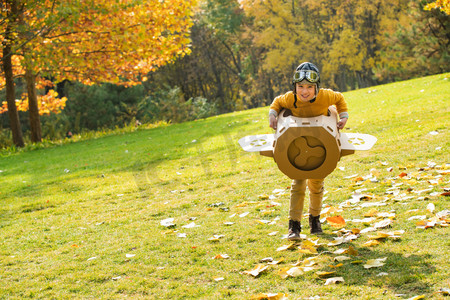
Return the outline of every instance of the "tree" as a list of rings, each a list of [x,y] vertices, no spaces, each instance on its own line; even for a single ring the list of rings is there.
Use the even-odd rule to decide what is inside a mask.
[[[14,35],[9,35],[5,46],[11,47],[11,55],[16,55],[21,58],[20,62],[25,71],[24,75],[27,81],[30,118],[38,118],[36,93],[33,91],[34,81],[44,78],[51,78],[55,83],[66,79],[79,81],[85,84],[92,84],[102,82],[110,82],[127,86],[134,85],[145,79],[145,75],[172,60],[189,53],[189,29],[192,24],[191,16],[195,1],[175,0],[157,1],[159,0],[143,1],[128,0],[120,1],[102,0],[94,1],[75,1],[44,0],[40,1],[4,0],[1,5],[9,16],[6,22],[0,23],[5,28],[9,26],[15,29]],[[39,135],[32,134],[33,141],[40,140]],[[35,131],[39,130],[36,125],[30,124]],[[6,37],[6,29],[1,32]],[[20,7],[13,12],[15,6]],[[8,102],[9,109],[12,103]]]
[[[435,0],[437,1],[427,4],[424,8],[425,10],[438,9],[439,9],[443,12],[448,15],[450,15],[450,0]]]

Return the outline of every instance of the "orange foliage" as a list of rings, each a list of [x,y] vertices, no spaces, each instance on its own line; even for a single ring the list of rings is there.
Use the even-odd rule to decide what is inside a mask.
[[[146,74],[178,57],[189,53],[189,32],[192,22],[193,9],[197,0],[153,0],[145,1],[123,0],[119,1],[105,0],[90,1],[56,0],[50,1],[26,2],[19,22],[18,31],[10,41],[14,45],[21,45],[12,56],[14,77],[24,76],[24,67],[33,70],[34,74],[38,74],[36,88],[41,89],[45,86],[53,86],[52,82],[43,79],[43,77],[52,78],[56,83],[65,79],[79,81],[88,85],[103,82],[107,82],[129,86],[139,84]],[[58,99],[56,93],[52,91],[38,99],[40,114],[56,113],[65,107],[66,98]],[[28,101],[23,99],[15,102],[20,111],[28,110]],[[12,19],[6,19],[0,26],[0,32],[5,32],[4,28]],[[5,87],[4,76],[0,76],[0,89]],[[8,110],[4,103],[0,110],[0,114]],[[0,42],[4,40],[4,36],[0,34]],[[31,33],[34,33],[33,40],[29,39]],[[0,60],[3,55],[0,50]]]

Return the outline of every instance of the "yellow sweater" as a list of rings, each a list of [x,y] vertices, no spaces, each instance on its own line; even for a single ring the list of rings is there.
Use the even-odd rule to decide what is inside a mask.
[[[336,92],[330,89],[320,89],[315,101],[305,103],[300,101],[299,97],[297,97],[296,108],[294,105],[295,98],[293,92],[291,91],[279,96],[274,99],[270,107],[270,112],[272,113],[276,112],[276,117],[280,111],[284,108],[291,110],[293,115],[297,117],[314,117],[328,114],[328,107],[334,105],[336,108],[340,118],[348,117],[348,112],[347,104],[343,96],[340,92]]]

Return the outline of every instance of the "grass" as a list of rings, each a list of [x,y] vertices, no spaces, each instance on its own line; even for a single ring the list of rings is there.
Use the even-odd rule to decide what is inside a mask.
[[[301,276],[283,279],[278,274],[279,270],[310,256],[297,250],[275,251],[281,246],[289,244],[282,237],[287,231],[290,180],[280,172],[272,159],[240,150],[236,140],[246,135],[268,133],[267,107],[228,114],[188,123],[164,126],[30,150],[5,153],[0,158],[0,270],[0,299],[42,298],[149,299],[246,299],[261,293],[286,293],[291,300],[318,296],[322,299],[379,299],[406,298],[423,295],[428,299],[444,299],[439,290],[450,288],[448,227],[437,226],[424,230],[416,227],[417,220],[408,220],[415,215],[434,216],[425,209],[429,203],[434,203],[437,212],[450,208],[448,197],[441,195],[449,185],[450,177],[443,169],[449,168],[450,88],[448,73],[434,76],[345,93],[351,116],[346,131],[373,134],[379,139],[372,150],[344,157],[336,169],[326,180],[326,204],[336,208],[358,190],[373,197],[338,213],[347,220],[361,219],[374,208],[381,212],[395,212],[391,230],[406,230],[399,240],[387,240],[374,247],[361,246],[370,239],[366,233],[350,243],[337,246],[326,246],[337,236],[336,229],[325,223],[316,269]],[[242,273],[255,267],[264,257],[285,258],[281,264],[272,266],[256,278]],[[331,252],[352,245],[359,253],[338,267]],[[336,270],[335,276],[343,277],[345,282],[328,286],[315,272]],[[374,168],[378,173],[378,182],[357,181],[349,175],[367,176]],[[383,267],[364,269],[366,260],[387,257]],[[267,198],[276,189],[283,189],[286,194],[275,196],[276,207]],[[165,228],[160,222],[173,217],[176,228]],[[360,223],[347,222],[346,229],[369,227]],[[369,204],[383,201],[388,205],[377,207],[362,207],[361,203]],[[310,238],[308,225],[303,221],[303,232]],[[228,254],[229,259],[212,259],[219,254]],[[274,221],[271,225],[261,224],[258,220]],[[198,227],[182,228],[193,221]],[[208,240],[215,235],[223,236],[215,241]],[[382,271],[389,275],[378,276]],[[403,172],[409,176],[398,177]]]

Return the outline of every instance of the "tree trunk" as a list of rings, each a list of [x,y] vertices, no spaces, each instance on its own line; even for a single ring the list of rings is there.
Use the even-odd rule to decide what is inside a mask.
[[[11,50],[11,46],[4,40],[3,48],[3,52],[2,65],[5,77],[6,87],[6,99],[8,107],[8,113],[10,121],[10,126],[12,133],[13,139],[13,143],[18,147],[24,147],[24,142],[18,113],[15,102],[15,87],[13,77],[12,62],[11,57],[12,55]]]
[[[28,97],[29,109],[29,117],[31,133],[31,141],[34,143],[41,142],[42,138],[41,126],[40,121],[36,90],[35,85],[35,76],[29,66],[26,70],[25,76],[26,80]]]

